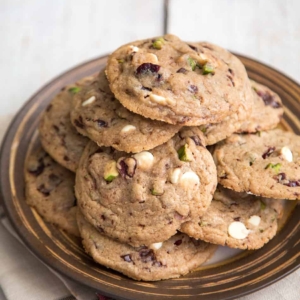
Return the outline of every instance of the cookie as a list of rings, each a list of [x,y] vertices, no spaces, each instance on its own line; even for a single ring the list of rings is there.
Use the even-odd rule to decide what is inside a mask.
[[[71,172],[58,164],[43,150],[40,149],[31,155],[26,162],[25,173],[25,183],[26,187],[25,191],[26,201],[31,207],[35,208],[38,213],[48,222],[52,223],[72,234],[79,236],[79,233],[76,221],[76,200],[74,192],[75,175]]]
[[[107,76],[110,83],[110,88],[120,102],[128,109],[143,116],[173,124],[187,125],[192,126],[218,122],[239,109],[241,101],[241,92],[244,88],[244,84],[247,74],[242,63],[235,64],[237,72],[233,72],[224,61],[215,55],[208,49],[194,44],[181,41],[178,37],[169,34],[162,37],[138,41],[122,46],[110,55],[107,66]]]
[[[282,102],[280,98],[277,94],[267,87],[252,80],[251,79],[252,92],[254,96],[255,101],[252,109],[252,113],[248,116],[247,120],[241,126],[237,132],[245,132],[252,133],[260,131],[264,131],[272,129],[276,127],[280,121],[284,112]]]
[[[211,204],[205,214],[196,221],[192,221],[182,224],[181,231],[197,239],[216,244],[235,248],[252,250],[261,248],[266,243],[274,237],[277,231],[278,225],[278,218],[282,217],[283,209],[283,201],[276,199],[269,199],[243,193],[239,193],[223,188],[219,185],[215,193]]]
[[[43,147],[57,162],[66,168],[74,172],[77,169],[78,163],[84,148],[88,142],[87,138],[78,133],[71,123],[70,118],[70,113],[73,96],[81,90],[84,86],[89,84],[93,81],[94,77],[87,77],[80,80],[75,84],[66,87],[57,95],[53,99],[42,116],[39,126],[40,139]]]
[[[266,132],[261,132],[257,134],[235,134],[219,144],[214,151],[214,158],[217,166],[218,180],[222,185],[238,192],[250,192],[257,195],[269,198],[286,199],[294,200],[295,199],[300,199],[300,137],[291,132],[286,132],[278,129]]]
[[[217,246],[193,239],[182,233],[179,233],[162,243],[154,244],[149,247],[134,248],[130,246],[111,239],[101,234],[85,220],[83,216],[78,210],[77,220],[85,251],[98,263],[122,273],[135,280],[154,281],[165,279],[174,278],[184,275],[195,269],[210,258],[217,248]]]
[[[226,63],[226,64],[230,70],[231,75],[229,76],[234,76],[238,78],[244,78],[244,88],[240,90],[241,104],[238,110],[225,118],[219,123],[202,125],[200,127],[206,138],[207,145],[212,145],[228,137],[233,133],[239,130],[241,126],[249,116],[252,112],[252,108],[256,99],[251,87],[250,80],[246,77],[244,73],[244,69],[240,67],[241,63],[239,59],[228,51],[220,47],[210,43],[206,42],[201,42],[196,44],[203,48],[207,51],[209,51],[214,55]]]
[[[203,136],[200,131],[184,129],[167,142],[151,150],[132,155],[109,148],[99,148],[95,143],[90,142],[84,151],[77,172],[75,190],[79,205],[87,220],[103,234],[133,246],[149,245],[158,242],[162,242],[173,236],[183,223],[201,215],[207,210],[216,187],[216,169],[211,155],[202,143]]]
[[[107,79],[103,70],[99,75],[99,80],[93,83],[75,96],[73,100],[73,106],[71,114],[72,122],[79,132],[94,141],[101,146],[111,146],[120,151],[131,152],[139,152],[151,149],[167,141],[178,132],[181,127],[145,118],[131,112],[122,106],[112,93],[109,88]]]

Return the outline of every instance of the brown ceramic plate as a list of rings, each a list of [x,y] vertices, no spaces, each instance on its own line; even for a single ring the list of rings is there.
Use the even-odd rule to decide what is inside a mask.
[[[64,86],[85,76],[93,74],[101,69],[105,65],[106,57],[102,57],[77,67],[65,73],[44,87],[25,104],[13,121],[7,133],[2,146],[0,166],[1,178],[1,195],[5,206],[6,212],[19,235],[30,249],[43,261],[57,271],[88,286],[95,288],[104,294],[119,299],[221,299],[230,299],[250,293],[271,284],[296,269],[300,264],[300,206],[294,201],[294,208],[285,224],[276,237],[263,248],[252,252],[245,252],[232,260],[200,269],[182,278],[157,282],[137,282],[94,263],[84,252],[80,245],[80,241],[69,236],[52,225],[44,223],[37,213],[26,205],[24,197],[24,182],[23,175],[24,161],[28,153],[37,140],[37,127],[41,113],[55,94]],[[268,86],[280,95],[286,107],[285,118],[283,124],[285,128],[300,134],[300,86],[282,74],[262,64],[248,58],[240,57],[248,70],[250,78]]]

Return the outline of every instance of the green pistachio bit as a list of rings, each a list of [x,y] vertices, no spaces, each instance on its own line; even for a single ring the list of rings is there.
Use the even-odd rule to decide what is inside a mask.
[[[203,66],[203,69],[202,67],[203,75],[209,74],[213,74],[215,73],[214,68],[211,64],[207,63]]]
[[[163,192],[158,191],[153,188],[151,190],[151,194],[155,196],[159,196],[163,194]]]
[[[263,233],[265,231],[263,229],[259,229],[260,233]]]
[[[266,208],[266,204],[264,202],[260,201],[260,206],[261,210],[264,210]]]
[[[114,160],[110,160],[106,165],[104,169],[104,176],[103,176],[106,181],[109,182],[113,181],[115,178],[119,176],[119,174],[117,168],[117,164]]]
[[[204,227],[208,225],[208,223],[204,221],[202,221],[199,223],[200,227]]]
[[[207,129],[205,126],[206,125],[203,125],[199,126],[199,129],[204,133],[206,133]]]
[[[256,159],[257,158],[250,157],[250,160],[249,165],[252,166]]]
[[[118,63],[121,63],[119,64],[124,63],[124,59],[118,59],[118,61],[117,59]]]
[[[193,59],[189,57],[187,60],[188,60],[188,62],[192,69],[194,71],[198,65],[196,61]]]
[[[161,37],[159,38],[158,38],[152,43],[152,47],[158,50],[162,49],[162,47],[165,42],[165,40]]]
[[[178,154],[179,159],[182,161],[183,161],[187,162],[192,161],[191,155],[190,155],[188,147],[188,144],[185,144],[185,145],[179,148],[177,152]]]
[[[76,94],[82,89],[79,87],[72,87],[71,89],[70,87],[68,91],[74,94]]]
[[[255,135],[259,135],[257,136],[261,137],[261,132],[259,131],[255,133],[257,134]]]
[[[265,169],[271,168],[275,170],[276,174],[277,173],[279,172],[281,168],[281,164],[279,163],[275,164],[269,163],[270,164],[266,165]]]

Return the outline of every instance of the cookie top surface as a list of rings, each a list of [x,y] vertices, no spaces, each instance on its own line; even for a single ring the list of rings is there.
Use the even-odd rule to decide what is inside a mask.
[[[286,132],[278,129],[256,134],[235,134],[219,144],[214,151],[214,158],[217,166],[218,178],[218,182],[224,186],[239,192],[248,192],[265,197],[281,199],[300,199],[300,137],[291,132]]]
[[[122,46],[110,55],[107,67],[107,75],[112,91],[120,102],[128,109],[143,116],[173,124],[187,125],[191,126],[218,122],[238,109],[241,101],[240,90],[244,89],[244,84],[247,74],[241,62],[235,64],[237,72],[232,73],[226,62],[214,55],[210,49],[195,44],[183,42],[174,35],[166,35],[162,37],[138,41]]]
[[[221,186],[218,186],[211,204],[205,214],[196,221],[191,221],[183,224],[181,230],[190,236],[212,243],[241,249],[259,249],[266,243],[275,236],[278,225],[278,219],[283,213],[283,200],[263,198],[243,193],[239,193],[226,189]]]
[[[71,172],[58,164],[43,150],[40,149],[30,155],[26,163],[25,172],[26,196],[26,201],[30,206],[34,207],[37,211],[46,221],[54,224],[72,234],[79,236],[76,220],[76,213],[77,207],[74,192],[75,175]]]
[[[251,114],[249,114],[246,121],[241,124],[241,126],[237,132],[247,132],[251,133],[259,131],[269,130],[275,128],[278,124],[284,112],[282,102],[279,96],[269,88],[252,80],[251,81],[252,91],[255,100],[253,106]]]
[[[101,146],[111,146],[120,151],[131,152],[138,152],[151,149],[169,140],[174,134],[178,132],[181,127],[145,118],[131,112],[122,106],[120,102],[115,98],[109,88],[107,79],[103,70],[99,75],[99,79],[86,88],[75,96],[73,100],[73,106],[71,114],[72,122],[79,132],[94,141]]]
[[[214,245],[206,243],[202,241],[197,241],[180,232],[163,243],[151,245],[151,247],[146,247],[134,248],[130,246],[111,239],[101,234],[85,220],[82,214],[78,213],[77,217],[79,229],[83,240],[82,242],[87,253],[90,254],[95,261],[105,266],[120,272],[136,280],[152,281],[180,277],[178,276],[184,275],[198,267],[212,256],[217,247]]]
[[[218,123],[208,124],[200,126],[201,131],[204,133],[206,140],[207,145],[212,145],[228,137],[233,133],[239,130],[241,126],[249,116],[251,114],[255,99],[253,93],[250,82],[248,78],[244,73],[244,68],[240,67],[241,63],[238,58],[228,51],[220,47],[210,43],[206,42],[200,42],[196,44],[200,47],[203,47],[210,50],[213,55],[224,61],[230,70],[230,78],[244,78],[244,88],[239,90],[240,92],[241,105],[237,111],[231,114]]]
[[[100,148],[93,142],[89,143],[83,154],[77,171],[75,188],[77,199],[83,213],[87,219],[91,223],[101,232],[111,237],[134,246],[147,245],[158,242],[162,242],[175,234],[183,223],[204,213],[210,204],[216,185],[216,169],[211,155],[206,148],[202,146],[201,141],[202,136],[200,131],[186,129],[181,131],[166,143],[151,150],[132,155],[122,152],[115,151],[111,148]]]
[[[77,132],[71,123],[70,118],[70,114],[73,96],[81,90],[84,86],[89,84],[93,81],[93,77],[87,77],[80,80],[76,83],[65,87],[59,94],[55,96],[43,114],[39,125],[39,129],[41,142],[45,150],[60,164],[71,171],[75,172],[83,150],[89,140]]]

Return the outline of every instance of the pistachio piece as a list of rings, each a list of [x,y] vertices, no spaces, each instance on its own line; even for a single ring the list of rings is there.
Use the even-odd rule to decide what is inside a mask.
[[[152,47],[158,50],[160,50],[165,42],[165,40],[161,37],[159,38],[158,38],[152,43]]]
[[[73,94],[76,94],[81,91],[81,88],[79,87],[71,87],[73,88],[70,88],[67,90]]]
[[[214,74],[215,73],[214,68],[210,63],[207,63],[203,65],[202,70],[203,75],[212,74]]]
[[[288,147],[284,146],[280,151],[281,156],[286,160],[289,162],[293,162],[293,155],[291,151]]]
[[[151,194],[155,196],[159,196],[163,195],[164,191],[159,191],[154,188],[151,189]]]
[[[124,63],[124,59],[117,59],[117,60],[119,64]]]
[[[260,206],[261,210],[264,210],[266,208],[266,204],[264,202],[260,201]]]
[[[255,215],[254,215],[250,217],[247,222],[252,225],[257,227],[260,223],[261,219],[259,216]]]
[[[96,100],[96,97],[95,96],[91,96],[89,99],[85,100],[82,104],[82,106],[84,106],[88,105],[92,103]]]
[[[250,232],[250,230],[248,230],[244,224],[244,223],[237,221],[233,221],[228,227],[228,232],[230,236],[236,239],[240,239],[238,240],[244,239],[247,237]]]
[[[136,127],[132,125],[127,125],[123,127],[121,131],[121,133],[127,133],[128,132],[136,129]]]
[[[188,62],[188,63],[192,69],[192,71],[196,71],[195,70],[197,66],[197,62],[193,59],[190,57],[189,56],[187,60]]]
[[[178,152],[178,156],[181,161],[189,162],[193,160],[193,157],[188,145],[189,144],[186,144],[184,145],[178,149],[177,154]]]
[[[274,164],[270,163],[266,165],[265,169],[271,168],[275,170],[276,173],[280,173],[279,172],[281,168],[281,164],[280,163]]]
[[[154,157],[151,152],[146,151],[142,151],[142,152],[133,155],[133,156],[137,161],[137,166],[144,170],[146,169],[150,169],[152,166],[154,161]]]
[[[111,160],[105,165],[104,170],[104,174],[103,176],[106,181],[110,182],[114,180],[115,178],[119,176],[119,173],[117,169],[117,165],[116,161],[112,160]]]

